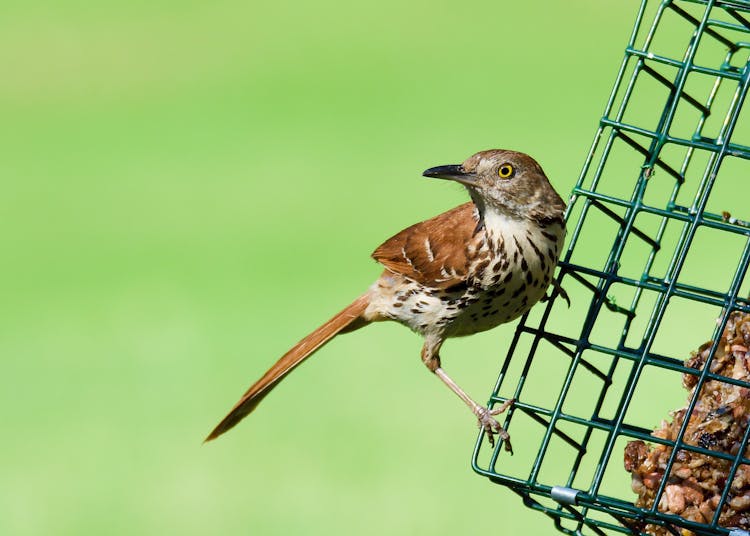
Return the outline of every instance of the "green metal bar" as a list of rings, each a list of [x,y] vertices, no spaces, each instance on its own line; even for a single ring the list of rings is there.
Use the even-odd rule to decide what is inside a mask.
[[[717,7],[724,9],[736,9],[741,11],[750,12],[750,1],[746,0],[718,0],[713,4]],[[708,3],[708,0],[682,0],[687,3],[691,3],[705,5]]]
[[[685,68],[684,62],[639,49],[629,48],[628,53],[633,56],[678,68],[679,69]],[[716,69],[695,65],[691,65],[690,71],[713,76],[736,80],[740,80],[740,74],[729,70]]]
[[[717,156],[710,161],[708,172],[705,174],[694,206],[696,214],[701,214],[704,210],[723,158],[727,152],[728,142],[734,129],[739,112],[750,82],[746,69],[742,83],[739,87],[731,106],[730,121],[726,122],[719,137],[724,139],[722,146]],[[670,285],[671,289],[678,277],[690,244],[698,227],[697,219],[686,226],[687,230],[682,246],[677,249]],[[742,278],[735,277],[730,290],[731,301],[725,304],[726,310],[722,316],[722,320],[716,330],[710,352],[713,357],[717,347],[721,332],[725,329],[732,303],[737,295]],[[689,419],[685,419],[679,429],[676,444],[668,459],[664,475],[670,474],[677,452],[684,447],[682,443]],[[686,409],[686,414],[691,415],[706,377],[708,362],[700,376],[694,390],[695,395],[691,398]],[[657,511],[658,504],[668,480],[664,478],[660,483],[651,510],[652,514]],[[655,328],[647,341],[646,349],[652,344],[655,333]],[[666,301],[660,310],[656,325],[664,313],[666,306]],[[714,521],[718,520],[719,513],[718,509]]]
[[[727,529],[718,526],[719,506],[711,524],[700,524],[657,510],[667,482],[662,479],[651,508],[637,508],[632,502],[607,496],[603,478],[612,461],[616,440],[624,437],[668,446],[671,450],[664,475],[669,475],[677,452],[684,450],[730,462],[729,483],[740,464],[750,464],[745,448],[750,436],[749,427],[737,456],[685,444],[686,419],[673,442],[657,438],[626,413],[646,366],[695,376],[697,384],[686,411],[691,413],[704,382],[713,380],[750,389],[750,382],[712,374],[708,363],[700,371],[686,366],[681,357],[660,355],[651,348],[673,297],[724,309],[720,324],[714,329],[711,353],[715,350],[730,311],[750,312],[750,300],[737,296],[750,262],[750,223],[729,215],[706,212],[707,203],[725,157],[750,160],[750,147],[731,141],[748,90],[748,68],[732,65],[746,62],[750,43],[750,0],[641,0],[635,23],[606,106],[569,203],[566,219],[576,211],[568,246],[559,267],[557,278],[591,293],[590,302],[576,304],[588,310],[578,333],[551,333],[554,318],[564,314],[550,299],[540,317],[525,315],[516,329],[489,402],[496,405],[508,399],[499,393],[511,393],[518,402],[506,413],[505,426],[510,428],[514,416],[523,415],[543,427],[543,437],[528,469],[528,478],[499,474],[500,445],[482,454],[482,436],[477,438],[472,459],[474,471],[511,488],[523,498],[525,505],[549,516],[559,531],[573,535],[639,534],[632,522],[655,524],[676,535],[681,527],[703,535],[729,534]],[[728,289],[709,288],[680,281],[681,270],[700,227],[744,237],[745,246]],[[524,394],[535,385],[528,382],[535,357],[553,351],[569,360],[554,402],[542,408]],[[615,234],[605,265],[593,267],[571,262],[584,230],[593,226],[591,207],[613,221]],[[623,121],[627,111],[638,104],[636,82],[639,76],[649,77],[668,90],[668,98],[655,127],[645,128],[636,120]],[[621,177],[633,177],[633,191],[623,197],[609,195],[604,177],[613,172],[607,165],[613,151],[633,151],[644,159],[642,167],[616,170]],[[650,50],[665,17],[682,19],[694,29],[690,43],[681,43],[680,57],[674,57],[661,40],[658,51]],[[580,488],[573,503],[559,498],[552,508],[533,499],[531,495],[554,499],[543,465],[553,452],[565,466],[568,475],[554,485]],[[624,317],[619,339],[599,345],[589,340],[594,329],[609,316],[599,314],[606,308]],[[590,385],[591,409],[573,416],[562,410],[578,376]],[[717,108],[721,88],[728,83],[738,84],[716,136],[703,132],[708,118],[725,110]],[[636,238],[648,247],[638,276],[619,274],[621,262],[632,264],[626,245]],[[684,108],[697,110],[698,118],[691,137],[669,132]],[[710,56],[696,56],[704,41],[726,47],[727,53],[714,64]],[[688,76],[711,77],[706,97],[702,102],[696,88],[685,91]],[[675,180],[667,186],[667,194],[651,206],[643,204],[652,183],[665,187],[663,180]],[[609,296],[613,284],[630,290],[630,305],[616,304]],[[523,359],[517,383],[506,388],[512,360]],[[696,189],[692,202],[677,201],[685,183]],[[656,258],[667,255],[665,274],[653,273]],[[655,231],[639,223],[641,213],[657,220]],[[615,397],[615,412],[600,414],[609,395]],[[648,319],[643,333],[633,331],[635,317]],[[680,228],[676,241],[663,242],[667,229]],[[643,20],[648,6],[655,5],[650,23]],[[554,437],[554,445],[565,445],[564,452],[550,449]],[[647,27],[642,43],[636,46],[642,27]],[[722,489],[722,503],[729,498],[729,487]],[[591,440],[604,434],[604,447]],[[592,360],[590,351],[610,358]],[[622,392],[610,393],[615,379]],[[696,157],[700,152],[709,157],[705,163]],[[520,356],[521,341],[530,348]],[[644,296],[656,298],[642,304]],[[530,318],[541,318],[533,327]],[[666,172],[654,177],[654,169]]]
[[[685,443],[680,443],[652,436],[650,430],[642,429],[624,424],[621,435],[631,438],[669,446],[679,450],[683,450],[729,461],[747,464],[750,463],[750,458],[725,453]],[[559,420],[606,432],[611,430],[615,421],[608,419],[592,420],[560,412],[558,416]],[[549,425],[549,421],[544,420],[542,416],[551,418],[554,412],[532,404],[517,402],[517,408],[542,425]],[[554,434],[562,438],[575,449],[579,449],[580,445],[568,435],[554,429]],[[589,491],[592,495],[596,493]]]
[[[626,413],[635,391],[635,386],[645,365],[644,360],[640,360],[633,369],[628,388],[619,406],[613,429],[610,433],[595,476],[591,491],[596,494],[600,487],[604,471],[614,448],[615,441],[619,434]],[[689,71],[688,67],[692,64],[700,40],[701,32],[705,27],[713,2],[709,1],[707,8],[685,55],[685,68],[681,69],[675,82],[676,91],[680,92],[684,86]],[[657,296],[658,312],[647,327],[645,348],[647,351],[654,339],[658,327],[665,311],[674,281],[671,281],[666,294]],[[666,135],[673,119],[677,103],[677,99],[672,96],[660,121],[658,138],[654,140],[653,149],[656,153],[664,144]],[[614,256],[618,259],[625,244],[618,244],[614,250]],[[665,481],[661,484],[654,501],[657,505],[663,489]],[[635,212],[631,210],[627,216],[631,225],[635,217]],[[684,247],[681,259],[683,261],[688,248]],[[694,236],[694,229],[690,236]]]
[[[736,50],[736,44],[712,29],[709,24],[709,19],[705,19],[702,23],[683,9],[673,2],[670,2],[669,7],[694,25],[698,26],[700,22],[699,33],[704,33],[714,38],[721,43],[725,45],[728,49],[732,51]],[[713,8],[713,3],[707,1],[706,5],[707,7],[706,11],[709,16],[712,6]],[[704,31],[700,32],[700,27],[702,26],[703,30]]]
[[[675,205],[669,209],[661,209],[647,205],[641,204],[639,207],[639,211],[683,222],[688,222],[698,219],[700,225],[705,227],[742,235],[746,234],[747,226],[747,222],[732,223],[726,222],[723,216],[706,212],[699,216],[692,213],[692,209],[690,208]],[[574,189],[575,194],[589,198],[593,200],[597,200],[624,207],[630,206],[628,201],[623,200],[596,192],[580,189]]]
[[[663,144],[673,143],[672,144],[706,150],[710,152],[718,152],[719,148],[712,140],[704,139],[697,139],[689,140],[668,135],[660,135],[653,131],[632,125],[603,118],[600,121],[602,125],[609,126],[617,130],[623,130],[654,139],[662,140]],[[734,156],[747,159],[750,158],[750,147],[737,144],[729,144],[726,153],[729,156]]]

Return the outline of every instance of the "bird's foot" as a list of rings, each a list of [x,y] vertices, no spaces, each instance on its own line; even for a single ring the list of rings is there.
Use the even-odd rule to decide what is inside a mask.
[[[563,287],[558,285],[557,283],[556,287],[561,298],[567,303],[567,307],[570,308],[571,304],[571,302],[569,296]]]
[[[494,417],[504,412],[515,400],[509,399],[496,409],[492,410],[484,407],[478,406],[475,411],[478,421],[478,426],[484,431],[491,446],[494,447],[495,443],[494,436],[497,435],[504,443],[504,447],[507,452],[513,453],[509,434]]]
[[[539,301],[543,303],[548,301],[553,298],[555,294],[559,295],[566,303],[569,309],[571,305],[571,302],[569,296],[565,290],[556,279],[553,278],[551,282],[553,287],[553,291],[548,295],[545,294]]]

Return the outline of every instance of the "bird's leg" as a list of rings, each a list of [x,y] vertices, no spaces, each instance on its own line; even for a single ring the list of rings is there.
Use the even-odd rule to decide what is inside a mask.
[[[479,427],[483,429],[491,446],[494,447],[494,435],[497,434],[505,443],[505,450],[513,453],[509,435],[493,416],[503,413],[515,401],[512,399],[508,400],[495,409],[491,410],[478,404],[462,389],[454,382],[440,366],[440,358],[438,353],[443,340],[433,342],[428,339],[422,348],[422,359],[425,365],[443,381],[471,410],[478,420]]]

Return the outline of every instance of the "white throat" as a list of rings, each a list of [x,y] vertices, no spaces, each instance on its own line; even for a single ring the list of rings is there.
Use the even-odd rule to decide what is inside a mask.
[[[496,239],[501,236],[508,238],[513,235],[524,235],[530,228],[530,222],[527,220],[521,220],[507,215],[496,210],[492,207],[486,207],[483,217],[485,228],[489,237]]]

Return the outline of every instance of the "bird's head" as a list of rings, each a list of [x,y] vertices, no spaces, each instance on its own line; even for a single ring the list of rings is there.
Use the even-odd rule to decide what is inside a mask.
[[[467,188],[474,202],[480,210],[493,210],[510,217],[521,219],[530,218],[560,218],[565,208],[564,202],[550,184],[540,165],[531,157],[523,153],[514,151],[494,149],[478,152],[458,165],[447,165],[430,168],[422,173],[426,177],[453,180],[462,184]]]

